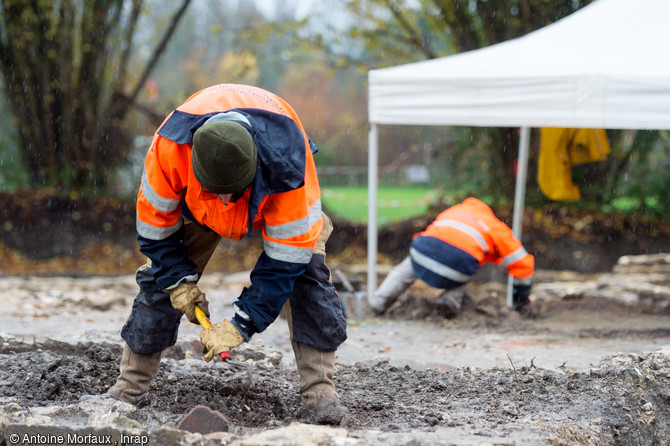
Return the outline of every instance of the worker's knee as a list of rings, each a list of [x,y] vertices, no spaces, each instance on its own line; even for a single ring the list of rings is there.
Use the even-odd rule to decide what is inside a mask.
[[[121,335],[135,354],[152,354],[162,351],[176,343],[179,325],[182,314],[171,305],[169,294],[158,289],[150,268],[139,268],[136,277],[140,290],[134,300],[131,313],[123,327]]]
[[[329,280],[330,271],[325,264],[323,257],[319,255],[313,255],[306,272],[296,279],[292,295],[289,300],[291,307],[293,340],[310,345],[322,351],[334,351],[346,338],[346,322],[337,291]]]
[[[144,299],[135,300],[131,314],[122,328],[121,335],[134,353],[147,355],[163,351],[176,343],[179,325],[182,314],[170,306],[166,305],[147,305]]]

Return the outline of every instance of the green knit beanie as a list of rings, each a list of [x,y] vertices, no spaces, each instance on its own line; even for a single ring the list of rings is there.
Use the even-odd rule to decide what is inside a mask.
[[[251,184],[255,176],[257,164],[257,150],[251,134],[240,124],[232,121],[216,121],[202,126],[194,133],[192,155],[192,165],[195,177],[204,189],[210,192],[218,194],[233,194],[240,191]]]

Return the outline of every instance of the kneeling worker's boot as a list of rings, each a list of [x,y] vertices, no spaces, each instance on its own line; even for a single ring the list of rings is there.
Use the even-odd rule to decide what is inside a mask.
[[[139,400],[148,390],[152,381],[157,375],[160,363],[161,352],[150,355],[145,355],[133,353],[128,345],[125,343],[120,366],[120,374],[115,384],[107,391],[107,395],[115,399],[132,404],[136,404]]]
[[[300,389],[303,408],[312,414],[316,422],[323,424],[339,424],[344,416],[349,410],[341,404],[333,383],[334,364],[335,352],[324,352],[306,344],[292,341],[298,370],[300,375]]]

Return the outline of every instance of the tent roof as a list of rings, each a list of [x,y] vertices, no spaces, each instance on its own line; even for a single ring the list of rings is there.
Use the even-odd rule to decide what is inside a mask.
[[[670,59],[667,55],[670,31],[667,21],[670,16],[670,0],[597,0],[562,20],[518,38],[484,48],[447,57],[376,70],[369,71],[369,121],[375,124],[455,125],[475,126],[670,129]]]

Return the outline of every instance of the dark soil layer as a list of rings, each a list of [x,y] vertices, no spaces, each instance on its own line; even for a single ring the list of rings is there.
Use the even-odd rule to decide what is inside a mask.
[[[667,407],[670,397],[670,378],[667,374],[667,356],[648,355],[626,355],[603,361],[600,366],[587,372],[560,372],[536,368],[532,363],[507,369],[475,370],[467,368],[444,372],[433,370],[418,371],[408,367],[394,367],[382,359],[338,367],[336,384],[350,412],[341,425],[351,431],[371,429],[387,432],[432,431],[441,427],[455,428],[476,425],[478,434],[486,438],[488,430],[499,434],[521,429],[542,429],[550,421],[554,427],[566,422],[575,441],[555,444],[663,444],[670,436],[670,412],[653,409]],[[250,382],[245,374],[220,363],[213,366],[203,366],[201,360],[180,360],[162,361],[159,374],[148,395],[143,397],[134,416],[145,426],[175,423],[193,407],[194,401],[220,411],[231,421],[231,431],[241,433],[268,427],[287,425],[294,421],[311,422],[301,415],[296,372],[278,364],[274,367],[254,368]],[[118,369],[117,354],[104,346],[90,344],[68,354],[42,349],[12,353],[5,346],[0,353],[0,383],[4,397],[16,397],[20,404],[32,407],[76,403],[82,394],[101,394],[113,383]]]

